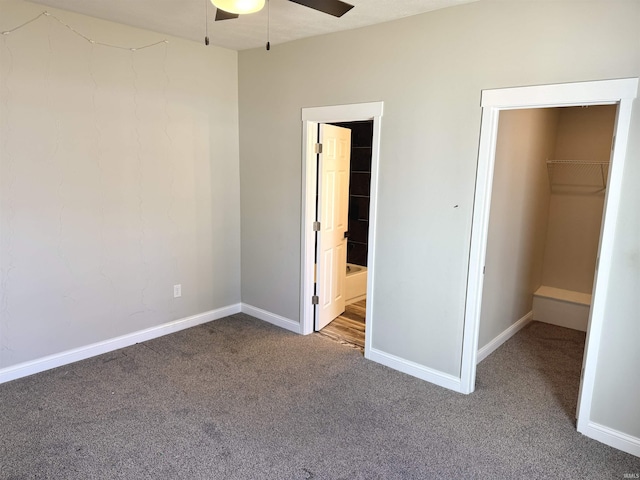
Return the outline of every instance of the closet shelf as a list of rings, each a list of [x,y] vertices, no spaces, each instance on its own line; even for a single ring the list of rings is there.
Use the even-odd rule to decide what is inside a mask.
[[[561,160],[547,160],[547,169],[551,188],[558,187],[581,188],[585,187],[590,189],[597,188],[595,193],[604,190],[607,184],[609,165],[608,161]]]

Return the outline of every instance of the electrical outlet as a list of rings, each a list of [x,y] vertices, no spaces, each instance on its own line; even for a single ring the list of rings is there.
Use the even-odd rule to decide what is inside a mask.
[[[174,285],[173,288],[174,298],[182,297],[181,296],[181,284],[176,284],[178,285]]]

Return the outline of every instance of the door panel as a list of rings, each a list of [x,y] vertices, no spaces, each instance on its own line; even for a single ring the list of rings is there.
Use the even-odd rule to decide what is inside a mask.
[[[345,236],[348,226],[349,179],[350,161],[351,131],[345,128],[320,124],[320,141],[323,146],[323,151],[320,155],[319,184],[319,216],[321,227],[318,237],[318,252],[317,281],[319,301],[316,313],[315,329],[320,330],[338,316],[345,311],[346,244],[347,240]]]

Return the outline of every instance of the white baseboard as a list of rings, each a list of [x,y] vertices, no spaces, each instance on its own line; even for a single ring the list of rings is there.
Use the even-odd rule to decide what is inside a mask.
[[[578,431],[588,437],[617,449],[638,457],[640,457],[640,439],[611,428],[589,421],[584,429],[578,426]],[[628,472],[631,473],[638,473],[636,472]]]
[[[160,325],[74,349],[51,355],[5,368],[0,369],[0,384],[6,382],[85,359],[156,338],[231,315],[241,312],[240,303],[176,320]]]
[[[301,326],[300,322],[295,321],[247,304],[241,303],[241,310],[242,312],[277,326],[296,333],[301,333]]]
[[[478,364],[492,353],[504,343],[516,334],[520,330],[530,323],[533,319],[533,312],[531,311],[525,315],[520,319],[497,336],[486,345],[478,350],[477,355],[477,364]]]
[[[366,292],[365,294],[361,295],[345,300],[345,306],[348,305],[358,302],[367,298]]]
[[[461,379],[457,377],[432,369],[416,363],[373,348],[371,348],[366,358],[399,371],[418,378],[457,392],[461,392]]]

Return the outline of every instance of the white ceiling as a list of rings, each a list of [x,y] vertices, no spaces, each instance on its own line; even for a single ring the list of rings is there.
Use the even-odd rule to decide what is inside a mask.
[[[91,16],[200,42],[204,42],[205,32],[205,9],[208,3],[208,27],[211,44],[235,50],[241,50],[264,46],[267,39],[267,6],[261,12],[242,16],[238,19],[214,22],[216,8],[205,0],[37,0],[38,3]],[[362,27],[452,6],[472,2],[478,0],[345,0],[356,7],[339,19],[286,0],[268,0],[270,11],[270,41],[273,46],[297,39]]]

